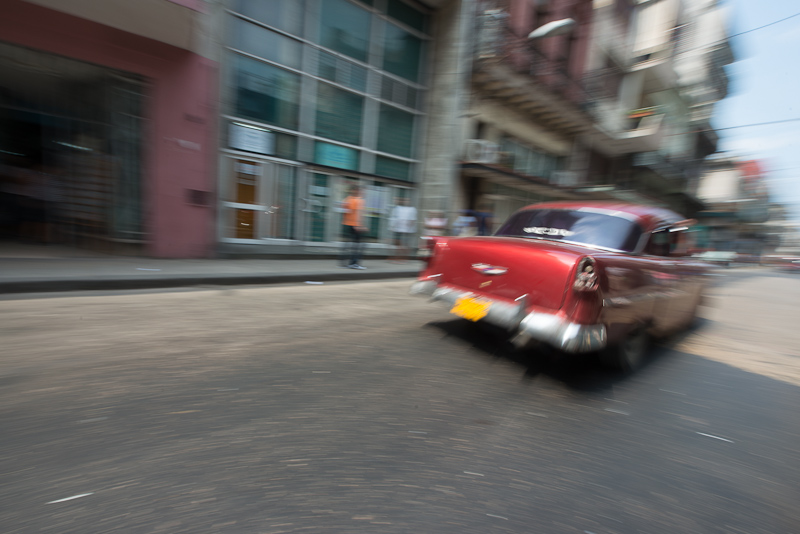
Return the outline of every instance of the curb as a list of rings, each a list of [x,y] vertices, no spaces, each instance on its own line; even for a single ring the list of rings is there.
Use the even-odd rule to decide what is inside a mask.
[[[169,288],[204,286],[268,285],[286,283],[312,281],[316,282],[374,280],[417,277],[417,271],[379,271],[375,272],[355,271],[344,271],[340,273],[302,273],[277,273],[258,275],[184,275],[153,277],[112,277],[57,279],[27,279],[0,281],[0,294],[10,294],[56,292],[112,290],[160,289]]]

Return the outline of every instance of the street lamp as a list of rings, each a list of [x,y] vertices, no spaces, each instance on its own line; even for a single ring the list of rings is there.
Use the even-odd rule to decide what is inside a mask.
[[[576,25],[576,21],[570,18],[552,21],[543,25],[528,34],[528,39],[536,39],[564,35],[570,33]]]

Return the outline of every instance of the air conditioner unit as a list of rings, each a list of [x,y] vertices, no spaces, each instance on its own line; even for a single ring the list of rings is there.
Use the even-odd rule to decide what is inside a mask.
[[[472,163],[493,164],[498,162],[498,144],[482,139],[468,139],[465,144],[465,148],[464,161]]]
[[[556,171],[552,172],[550,181],[554,184],[559,186],[568,187],[577,185],[578,181],[578,177],[577,172],[573,171],[565,171]]]

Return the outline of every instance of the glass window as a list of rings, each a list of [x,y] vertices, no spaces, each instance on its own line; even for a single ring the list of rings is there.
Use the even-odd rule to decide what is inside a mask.
[[[272,218],[272,223],[270,226],[272,230],[272,237],[284,239],[294,239],[294,218],[296,211],[295,201],[296,195],[296,168],[284,165],[277,165],[277,171],[276,184],[275,205],[271,206],[268,212]]]
[[[314,160],[317,164],[349,170],[357,170],[358,166],[358,151],[348,147],[317,141],[315,144],[315,153]]]
[[[317,74],[321,77],[348,87],[364,92],[366,91],[367,75],[367,69],[328,53],[320,50],[319,55],[318,70]]]
[[[292,160],[297,158],[297,137],[279,132],[274,132],[275,138],[275,156],[286,159]]]
[[[370,25],[370,13],[346,0],[323,0],[320,19],[320,43],[326,47],[359,60],[366,62],[369,41]]]
[[[386,24],[386,33],[384,47],[383,69],[389,72],[415,82],[418,80],[422,43],[420,39],[392,24]]]
[[[309,217],[307,232],[307,240],[315,242],[321,242],[326,240],[326,229],[330,202],[329,193],[329,180],[327,175],[319,174],[314,174],[312,180],[308,198],[305,199],[306,206],[305,210]]]
[[[236,11],[246,16],[295,35],[302,35],[304,0],[237,0],[234,7]]]
[[[361,128],[364,97],[360,96],[321,82],[318,87],[316,122],[316,134],[325,137],[346,143],[357,145],[361,142]]]
[[[580,243],[628,252],[634,251],[642,234],[642,229],[638,224],[624,218],[590,211],[558,209],[540,209],[517,212],[499,229],[496,235],[571,242]]]
[[[377,149],[382,152],[390,153],[406,157],[412,157],[412,153],[414,125],[414,115],[400,110],[391,106],[381,104],[380,112]]]
[[[407,84],[396,80],[387,76],[381,76],[381,97],[382,99],[412,108],[419,109],[418,95],[418,91]]]
[[[298,123],[299,93],[300,76],[250,58],[235,56],[235,112],[241,116],[291,129],[297,129]]]
[[[376,168],[375,173],[378,175],[406,181],[411,181],[410,175],[411,167],[410,163],[386,157],[378,156],[376,159]]]
[[[232,39],[231,46],[248,53],[295,68],[300,68],[301,52],[301,46],[299,42],[246,21],[239,18],[232,17]]]
[[[400,0],[388,0],[388,15],[405,24],[410,27],[421,31],[425,31],[425,15]]]
[[[242,204],[258,204],[258,184],[261,174],[261,166],[257,163],[244,160],[234,160],[234,176],[235,178],[233,196],[233,201]]]

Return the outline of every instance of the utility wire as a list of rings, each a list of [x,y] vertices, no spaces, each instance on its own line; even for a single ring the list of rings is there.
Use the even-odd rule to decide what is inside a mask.
[[[790,119],[780,120],[761,123],[742,125],[720,128],[715,128],[711,130],[703,130],[706,131],[718,131],[735,129],[760,126],[777,124],[791,122],[795,122],[800,121],[800,118],[792,118]]]
[[[713,128],[696,130],[692,130],[693,133],[708,132],[714,132],[718,131],[735,129],[753,127],[769,125],[792,122],[796,122],[800,121],[800,118],[790,118],[792,119],[787,119],[767,122],[741,125],[719,128]],[[667,134],[669,136],[684,135],[685,132],[681,133],[677,133]]]
[[[796,17],[800,16],[800,13],[795,13],[795,14],[788,16],[784,18],[764,25],[759,27],[754,28],[735,34],[728,36],[728,39],[765,28],[779,23],[790,19]]]
[[[713,47],[724,43],[735,37],[737,37],[749,33],[777,24],[796,17],[800,16],[800,13],[796,13],[786,17],[769,23],[764,25],[727,36],[724,38],[715,42],[695,47],[687,50],[679,51],[679,53],[685,53],[692,52],[696,50],[712,48]]]

